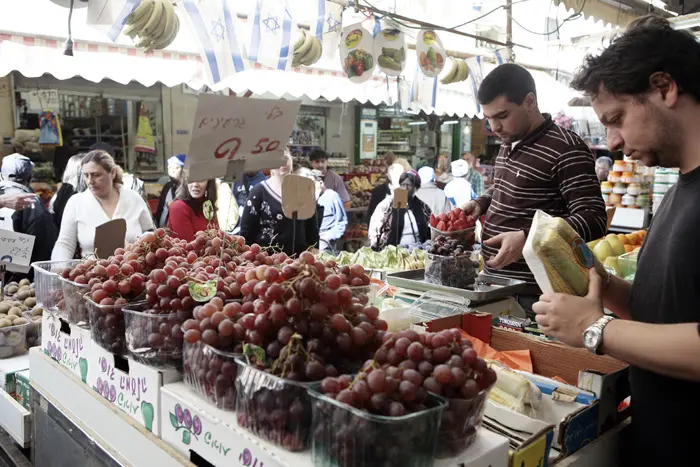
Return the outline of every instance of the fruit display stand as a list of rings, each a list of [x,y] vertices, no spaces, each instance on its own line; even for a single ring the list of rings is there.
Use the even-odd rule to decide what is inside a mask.
[[[202,458],[214,466],[254,465],[272,467],[311,467],[315,465],[312,461],[310,451],[293,453],[272,444],[238,426],[236,413],[217,409],[192,391],[183,383],[174,383],[161,387],[161,399],[163,403],[161,426],[163,427],[162,438],[185,457]],[[503,436],[481,429],[473,445],[456,458],[436,460],[433,466],[440,467],[475,467],[479,466],[506,467],[508,460],[508,450],[507,441]],[[198,418],[199,424],[187,424],[178,413],[185,414],[184,420]]]
[[[15,373],[29,368],[29,358],[27,354],[17,356],[6,359],[0,359],[0,375],[2,378],[4,390],[0,390],[0,426],[8,433],[15,443],[22,447],[28,447],[30,441],[31,417],[31,413],[25,408],[13,397],[15,390]]]

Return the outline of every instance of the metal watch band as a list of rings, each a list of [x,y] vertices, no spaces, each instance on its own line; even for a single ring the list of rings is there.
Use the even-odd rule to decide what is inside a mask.
[[[598,344],[596,345],[595,352],[598,355],[602,355],[603,333],[605,326],[610,322],[615,319],[613,316],[607,315],[598,319],[592,326],[596,328],[600,331],[600,336]]]

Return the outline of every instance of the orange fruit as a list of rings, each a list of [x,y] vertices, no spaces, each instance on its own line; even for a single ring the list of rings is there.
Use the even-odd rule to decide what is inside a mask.
[[[630,243],[626,235],[624,234],[618,234],[617,236],[622,244],[625,245],[629,244]]]
[[[625,252],[628,253],[634,251],[637,247],[634,245],[626,244],[625,246],[624,244]]]

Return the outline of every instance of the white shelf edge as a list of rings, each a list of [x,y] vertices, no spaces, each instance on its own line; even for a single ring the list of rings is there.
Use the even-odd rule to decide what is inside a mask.
[[[120,464],[138,467],[168,466],[179,465],[194,466],[171,447],[132,420],[117,407],[108,402],[64,368],[42,353],[39,348],[31,348],[30,355],[31,386],[46,399],[55,406]]]
[[[24,448],[28,447],[30,442],[31,436],[30,430],[31,424],[31,412],[26,409],[20,404],[10,395],[4,391],[0,390],[0,425],[12,438],[19,445]]]

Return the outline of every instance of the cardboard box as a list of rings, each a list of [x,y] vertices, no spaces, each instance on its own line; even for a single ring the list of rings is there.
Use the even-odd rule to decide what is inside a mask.
[[[90,347],[90,354],[88,358],[88,365],[90,369],[88,373],[87,384],[113,404],[151,432],[159,436],[161,432],[160,419],[161,404],[160,399],[160,389],[162,385],[181,380],[181,376],[176,370],[161,371],[141,364],[131,359],[117,356],[108,352],[93,341]]]
[[[507,467],[509,459],[509,442],[507,438],[496,433],[482,428],[478,432],[477,436],[473,444],[459,456],[458,463],[453,459],[435,460],[435,467],[456,467]]]
[[[30,373],[29,369],[15,373],[15,392],[14,397],[25,409],[30,410],[31,401],[30,380]]]
[[[41,346],[44,353],[68,369],[86,384],[89,372],[89,355],[92,344],[89,329],[84,329],[68,322],[51,313],[44,313],[42,321],[42,339]]]

